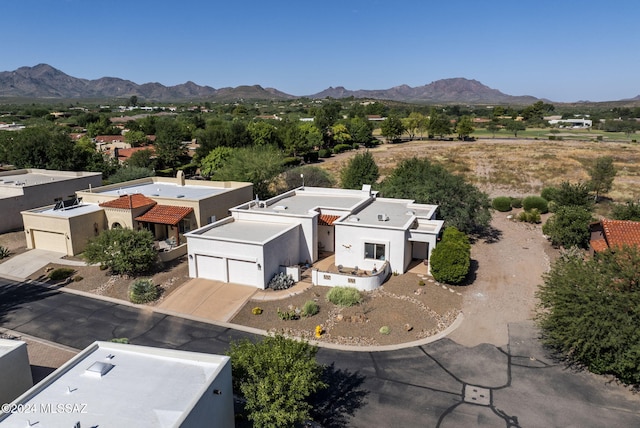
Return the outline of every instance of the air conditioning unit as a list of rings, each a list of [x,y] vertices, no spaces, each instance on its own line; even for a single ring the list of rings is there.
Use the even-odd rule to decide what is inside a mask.
[[[258,204],[259,208],[266,208],[267,205],[265,201],[260,201]]]
[[[388,215],[387,215],[383,213],[382,214],[378,214],[377,217],[378,221],[388,221],[389,219]]]

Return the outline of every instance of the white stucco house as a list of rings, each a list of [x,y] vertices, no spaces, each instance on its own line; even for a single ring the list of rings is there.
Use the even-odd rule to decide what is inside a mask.
[[[23,411],[0,413],[0,426],[5,427],[173,427],[180,428],[212,427],[231,428],[235,425],[234,418],[231,363],[229,357],[217,355],[109,342],[94,342],[43,380],[10,402],[10,408],[28,409]]]
[[[254,286],[264,290],[271,279],[285,267],[316,262],[320,251],[335,253],[335,264],[359,271],[376,271],[385,268],[389,272],[404,273],[412,260],[428,260],[444,224],[436,218],[437,205],[416,204],[413,200],[381,198],[366,185],[361,190],[301,187],[265,201],[254,200],[231,209],[232,216],[185,234],[188,244],[189,276]]]
[[[27,349],[27,345],[24,341],[18,340],[0,338],[0,371],[2,379],[0,383],[0,404],[11,402],[33,386],[33,382]]]

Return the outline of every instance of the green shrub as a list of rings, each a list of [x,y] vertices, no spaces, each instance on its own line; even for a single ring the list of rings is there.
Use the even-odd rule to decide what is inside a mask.
[[[353,306],[360,303],[362,299],[362,296],[359,290],[353,287],[338,286],[333,288],[326,294],[326,299],[330,302],[336,305],[344,307],[348,307]]]
[[[296,320],[300,318],[299,314],[300,310],[296,308],[294,310],[293,308],[287,311],[281,311],[280,308],[277,308],[277,314],[280,319],[285,321],[292,320]]]
[[[126,344],[129,344],[129,339],[125,337],[121,338],[113,338],[109,341],[111,342],[116,343]]]
[[[336,144],[338,145],[334,146],[333,151],[334,154],[338,154],[343,152],[348,151],[353,149],[353,146],[350,144]]]
[[[424,280],[420,280],[418,283],[419,286],[425,286],[425,284]]]
[[[297,157],[293,156],[291,157],[285,157],[283,160],[283,165],[286,167],[294,167],[300,165],[301,161],[301,159]]]
[[[129,291],[129,298],[132,303],[141,304],[151,302],[159,298],[160,294],[160,290],[157,286],[153,284],[152,280],[148,279],[138,279],[131,284]]]
[[[315,315],[319,313],[319,306],[316,302],[312,300],[307,300],[304,304],[302,308],[302,316],[307,317],[309,317]]]
[[[329,149],[325,149],[323,148],[318,151],[319,158],[327,158],[331,157],[331,152]]]
[[[500,212],[506,212],[511,211],[512,207],[512,203],[511,198],[503,196],[499,197],[497,197],[492,200],[492,208]]]
[[[521,212],[518,216],[517,219],[522,222],[532,223],[536,223],[536,224],[541,222],[541,217],[540,212],[536,209],[535,208],[529,211],[525,211]]]
[[[50,272],[48,276],[51,280],[55,281],[59,281],[64,280],[68,278],[75,273],[75,270],[71,268],[57,268]]]
[[[0,259],[3,259],[10,256],[11,253],[9,249],[3,246],[0,246]]]
[[[259,315],[263,313],[263,309],[259,307],[256,307],[252,308],[252,314],[255,315]]]
[[[548,201],[544,198],[540,196],[528,196],[522,200],[523,208],[527,211],[531,210],[535,208],[542,214],[548,213]]]
[[[85,278],[81,277],[83,276],[77,275],[73,277],[73,281],[75,282],[79,282],[83,280]]]
[[[432,253],[430,261],[431,271],[432,276],[438,281],[453,284],[460,284],[466,277],[470,268],[470,252],[471,246],[469,242],[468,236],[454,227],[450,226],[444,230],[441,242],[437,244]]]
[[[520,198],[511,198],[511,207],[517,209],[522,208],[522,199]]]
[[[558,204],[554,201],[550,201],[548,204],[548,210],[550,213],[554,213],[556,212],[558,208]]]
[[[354,143],[353,142],[352,147],[354,150],[358,150],[360,148],[360,144],[358,143]],[[635,140],[632,140],[632,142],[635,142]]]
[[[555,200],[558,193],[558,188],[554,187],[546,187],[542,189],[541,194],[540,196],[548,201],[553,201]]]
[[[380,333],[386,335],[390,334],[390,328],[387,326],[382,326],[379,330]]]

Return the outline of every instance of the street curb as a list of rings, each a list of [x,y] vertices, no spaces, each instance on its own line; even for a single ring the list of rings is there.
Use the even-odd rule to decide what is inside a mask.
[[[51,289],[77,295],[88,298],[102,300],[114,304],[137,308],[164,315],[177,317],[253,334],[267,336],[271,334],[267,331],[242,325],[219,321],[149,306],[142,304],[134,304],[127,301],[105,296],[102,296],[80,290],[68,289],[62,286],[55,286],[37,281],[33,280],[18,280],[27,284],[32,284]],[[461,311],[452,324],[442,331],[434,335],[419,340],[392,345],[370,346],[364,346],[344,345],[312,340],[308,340],[309,343],[320,348],[324,348],[337,350],[359,352],[378,352],[391,351],[426,345],[446,337],[460,326],[464,319],[464,315]],[[294,336],[293,338],[300,340],[305,340]],[[15,280],[11,278],[6,279]]]

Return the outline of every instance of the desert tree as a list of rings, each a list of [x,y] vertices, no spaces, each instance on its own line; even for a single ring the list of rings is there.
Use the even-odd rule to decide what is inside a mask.
[[[589,182],[589,186],[594,193],[594,201],[597,202],[601,194],[607,193],[611,190],[614,179],[616,175],[616,170],[611,156],[604,156],[602,157],[598,157],[594,163],[589,169],[588,171],[591,178]]]
[[[361,189],[363,184],[375,184],[379,177],[379,169],[371,153],[368,150],[357,154],[351,158],[346,166],[341,170],[341,183],[343,188],[350,189]]]

